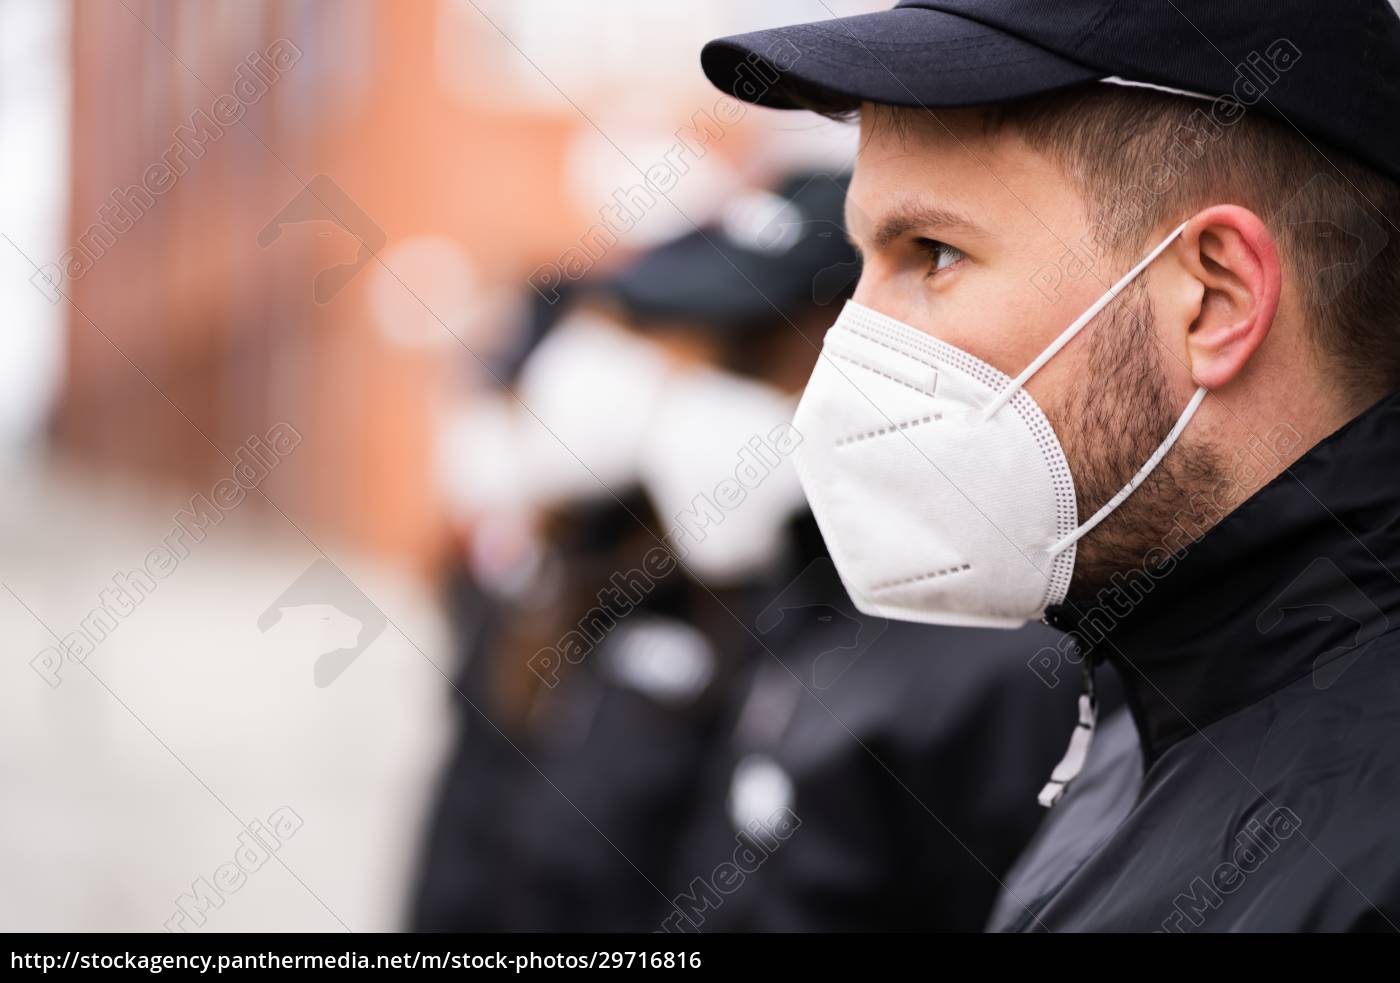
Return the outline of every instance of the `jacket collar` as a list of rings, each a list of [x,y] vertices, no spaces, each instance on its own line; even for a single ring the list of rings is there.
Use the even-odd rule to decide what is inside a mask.
[[[1149,765],[1176,741],[1308,674],[1318,689],[1330,688],[1376,637],[1400,623],[1400,530],[1400,395],[1389,396],[1312,449],[1198,540],[1192,541],[1193,518],[1205,518],[1210,504],[1202,497],[1177,516],[1178,529],[1165,548],[1147,555],[1142,570],[1117,578],[1092,607],[1062,605],[1049,611],[1049,623],[1077,636],[1092,661],[1109,661],[1120,674]],[[1298,435],[1285,425],[1265,435],[1237,458],[1236,468],[1279,466],[1297,454]]]

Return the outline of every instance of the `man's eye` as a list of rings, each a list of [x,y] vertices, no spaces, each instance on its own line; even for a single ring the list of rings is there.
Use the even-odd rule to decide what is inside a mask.
[[[918,244],[928,255],[931,265],[930,276],[951,267],[966,256],[960,250],[940,241],[925,238],[918,240]]]

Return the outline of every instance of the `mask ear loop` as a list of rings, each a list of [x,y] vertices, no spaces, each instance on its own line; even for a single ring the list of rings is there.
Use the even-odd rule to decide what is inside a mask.
[[[987,421],[1003,408],[1035,373],[1060,351],[1090,322],[1121,294],[1161,253],[1165,251],[1186,228],[1186,222],[1178,227],[1133,268],[1129,271],[1068,327],[997,396],[982,413],[981,422]]]
[[[986,422],[1006,405],[1033,375],[1066,346],[1077,334],[1112,302],[1157,258],[1180,236],[1187,226],[1183,223],[1174,230],[1070,325],[997,396],[982,413],[981,421]],[[1167,437],[1130,481],[1090,519],[1048,549],[1050,557],[1057,556],[1097,526],[1139,487],[1174,445],[1198,409],[1208,391],[1203,387],[1199,387]]]
[[[1050,557],[1056,556],[1090,532],[1130,496],[1158,465],[1176,442],[1200,406],[1207,393],[1206,387],[1199,387],[1167,437],[1133,478],[1084,524],[1048,548]]]

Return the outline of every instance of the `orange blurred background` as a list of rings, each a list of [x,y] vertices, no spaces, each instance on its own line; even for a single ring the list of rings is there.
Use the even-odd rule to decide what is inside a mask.
[[[600,268],[620,260],[629,249],[703,221],[725,193],[842,140],[821,131],[794,143],[792,130],[822,131],[824,125],[754,109],[729,126],[715,115],[719,97],[698,72],[698,49],[705,39],[750,25],[745,3],[725,1],[676,5],[334,0],[175,3],[159,0],[77,3],[72,23],[72,178],[67,243],[80,243],[115,190],[119,195],[183,140],[185,172],[69,286],[67,375],[56,419],[60,446],[109,467],[209,483],[225,472],[233,449],[278,421],[293,425],[307,441],[262,489],[296,523],[421,569],[442,545],[441,517],[430,475],[434,403],[450,382],[481,371],[531,273],[588,237],[612,192],[641,184],[641,171],[679,145],[670,161],[686,168],[669,203],[657,200],[628,237],[598,258]],[[257,246],[259,229],[317,175],[325,174],[385,233],[387,245],[324,305],[312,296],[316,271],[354,255],[355,239],[336,228],[291,227],[268,249]],[[280,42],[296,58],[233,125],[218,130],[214,101],[237,90],[240,63]],[[764,16],[830,16],[819,3],[788,3]],[[265,57],[245,77],[273,78]],[[201,112],[216,125],[202,132],[191,120]]]

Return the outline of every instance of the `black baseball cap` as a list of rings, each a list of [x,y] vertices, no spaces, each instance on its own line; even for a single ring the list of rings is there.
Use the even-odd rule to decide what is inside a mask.
[[[832,98],[934,109],[996,104],[1094,82],[1108,82],[1212,99],[1227,98],[1289,123],[1308,136],[1341,149],[1400,181],[1400,17],[1388,0],[903,0],[893,10],[755,32],[711,41],[701,52],[702,69],[717,87],[741,100],[777,108],[795,108],[794,95],[817,105]]]
[[[859,261],[844,232],[843,207],[850,175],[808,171],[788,175],[774,188],[736,196],[716,219],[691,232],[653,248],[598,285],[598,289],[616,300],[639,322],[687,322],[734,334],[754,330],[806,307],[840,306],[858,280]]]

